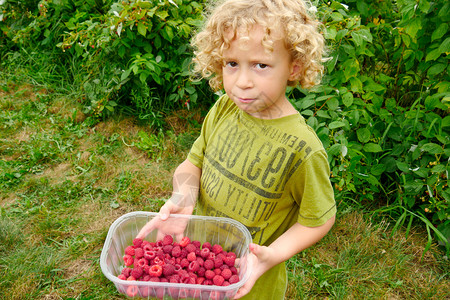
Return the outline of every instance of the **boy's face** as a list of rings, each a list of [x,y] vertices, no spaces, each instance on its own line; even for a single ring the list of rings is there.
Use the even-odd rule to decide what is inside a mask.
[[[223,82],[226,93],[240,109],[255,117],[263,119],[273,119],[282,117],[296,112],[285,96],[288,80],[292,80],[294,75],[298,70],[299,66],[291,61],[290,55],[281,38],[273,39],[273,51],[269,53],[262,43],[265,32],[261,26],[252,26],[248,33],[237,32],[236,36],[232,41],[229,48],[224,51]],[[272,33],[271,37],[282,35]]]

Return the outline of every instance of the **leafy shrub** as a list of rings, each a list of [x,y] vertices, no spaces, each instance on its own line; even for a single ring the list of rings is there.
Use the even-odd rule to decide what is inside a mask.
[[[332,181],[335,186],[338,201],[347,199],[359,205],[366,203],[381,205],[402,223],[407,214],[426,223],[428,230],[434,230],[441,241],[448,243],[443,233],[450,229],[450,190],[449,185],[450,133],[448,64],[449,40],[447,11],[450,7],[446,1],[420,1],[416,8],[417,1],[397,1],[397,6],[386,0],[372,4],[362,1],[347,1],[348,6],[333,1],[319,6],[319,13],[325,25],[325,35],[330,47],[330,60],[326,63],[327,73],[321,86],[309,92],[300,89],[292,92],[299,100],[295,104],[318,134],[328,151],[332,173]]]
[[[84,76],[80,80],[86,93],[87,111],[102,114],[105,108],[112,111],[119,100],[133,108],[136,114],[142,119],[152,118],[156,111],[167,110],[197,102],[198,93],[206,89],[206,84],[197,86],[189,80],[188,75],[192,52],[189,48],[190,37],[194,26],[198,26],[201,19],[202,5],[194,1],[187,2],[179,1],[120,1],[112,5],[108,13],[96,19],[79,20],[84,16],[77,14],[70,19],[67,24],[70,31],[58,46],[81,59]]]

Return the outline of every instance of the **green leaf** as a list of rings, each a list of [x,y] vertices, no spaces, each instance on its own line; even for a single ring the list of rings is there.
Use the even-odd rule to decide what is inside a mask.
[[[333,28],[326,28],[324,35],[326,39],[330,40],[334,40],[336,37],[337,32],[336,28],[332,27]]]
[[[337,12],[333,12],[331,15],[331,18],[335,21],[343,21],[344,19],[341,13]]]
[[[126,70],[126,71],[122,73],[121,77],[121,81],[122,81],[126,80],[129,76],[132,70],[133,69],[130,69]]]
[[[446,23],[441,23],[437,29],[436,28],[432,34],[431,38],[431,42],[432,41],[439,39],[444,36],[447,32],[449,28],[449,25]]]
[[[155,13],[161,20],[165,20],[169,15],[167,11],[162,10],[157,10]]]
[[[421,19],[419,18],[413,18],[412,20],[405,28],[406,33],[413,39],[415,40],[417,33],[422,27]]]
[[[352,37],[354,41],[357,46],[362,46],[364,40],[370,43],[371,43],[373,38],[369,30],[365,29],[361,29],[358,31],[353,31],[351,34]]]
[[[438,63],[433,65],[428,69],[427,74],[428,76],[432,76],[438,74],[442,72],[446,69],[447,65],[446,64],[442,64]]]
[[[363,146],[363,150],[367,152],[376,153],[381,152],[383,151],[380,145],[378,144],[372,143],[368,143]]]
[[[327,151],[328,155],[332,156],[336,156],[340,155],[341,151],[341,144],[335,144],[331,146]]]
[[[356,77],[352,77],[349,79],[351,86],[351,90],[354,92],[361,92],[363,91],[363,87],[362,83],[360,79]]]
[[[386,169],[386,165],[382,164],[378,164],[374,166],[372,166],[371,170],[371,174],[375,176],[379,176],[383,173],[384,173]]]
[[[334,97],[330,99],[327,102],[327,106],[330,110],[334,111],[338,109],[339,107],[339,102],[337,98]]]
[[[403,173],[408,173],[410,172],[409,167],[409,165],[408,164],[404,162],[396,161],[396,164],[400,171],[405,172]]]
[[[360,128],[357,130],[357,134],[358,140],[362,143],[367,143],[370,139],[371,134],[370,130],[364,127],[365,128]]]
[[[450,51],[450,37],[449,37],[445,39],[443,43],[438,47],[440,48],[438,48],[441,54],[444,53],[449,53]]]
[[[435,49],[429,52],[426,56],[426,57],[425,61],[427,62],[431,60],[436,60],[441,54],[442,53],[439,48],[437,49]]]
[[[145,23],[140,22],[139,24],[138,22],[137,30],[138,28],[138,33],[145,37],[147,32],[147,29],[145,25],[143,24]]]
[[[335,121],[331,122],[328,126],[330,129],[334,129],[343,127],[347,124],[345,122],[341,121]]]
[[[438,154],[443,153],[443,149],[440,145],[433,143],[425,143],[420,149],[425,152],[427,152],[433,154]]]
[[[353,94],[349,92],[345,93],[342,97],[343,101],[343,104],[347,107],[351,106],[353,103]]]

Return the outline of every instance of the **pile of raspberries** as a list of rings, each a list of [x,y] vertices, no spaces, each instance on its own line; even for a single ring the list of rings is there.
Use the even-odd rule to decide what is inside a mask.
[[[172,235],[166,235],[163,239],[156,242],[150,242],[137,238],[133,240],[132,244],[125,248],[123,259],[125,266],[118,278],[123,280],[177,283],[190,284],[224,286],[239,282],[238,272],[235,266],[236,255],[233,251],[228,252],[224,251],[221,245],[216,244],[212,245],[208,242],[202,244],[198,241],[191,241],[188,237],[184,237],[179,243],[174,241]],[[130,296],[134,296],[134,290],[127,291]]]

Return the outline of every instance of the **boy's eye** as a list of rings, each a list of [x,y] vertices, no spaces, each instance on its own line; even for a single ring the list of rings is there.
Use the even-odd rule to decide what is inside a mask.
[[[237,63],[233,61],[229,61],[231,62],[226,62],[226,66],[232,67],[233,68],[237,66]]]
[[[256,65],[258,69],[264,69],[268,67],[268,65],[261,63],[259,63]]]

